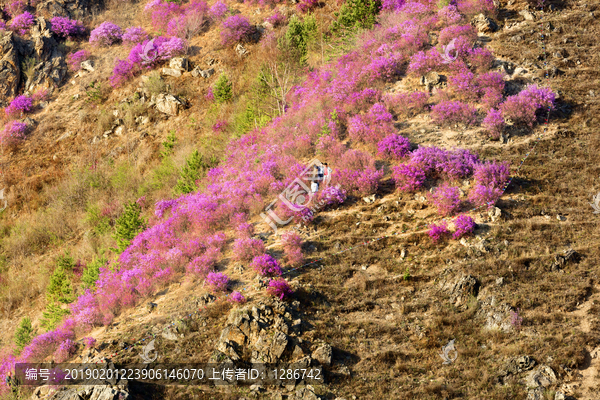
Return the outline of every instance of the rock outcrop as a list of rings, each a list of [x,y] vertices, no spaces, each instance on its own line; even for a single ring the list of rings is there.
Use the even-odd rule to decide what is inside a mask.
[[[17,93],[21,74],[19,56],[15,45],[13,32],[9,31],[0,31],[0,102],[6,102],[8,98],[15,96]]]

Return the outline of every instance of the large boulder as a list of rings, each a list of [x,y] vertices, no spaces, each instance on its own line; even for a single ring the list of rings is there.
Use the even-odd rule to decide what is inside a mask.
[[[67,74],[67,66],[64,54],[59,50],[58,45],[51,32],[49,22],[40,16],[31,30],[31,34],[33,46],[33,53],[32,57],[36,60],[36,64],[31,71],[29,71],[25,85],[25,90],[32,92],[42,88],[51,91],[63,83]]]
[[[16,49],[13,36],[13,32],[9,31],[0,31],[0,103],[5,102],[11,97],[15,96],[18,92],[18,87],[21,73],[18,53]]]

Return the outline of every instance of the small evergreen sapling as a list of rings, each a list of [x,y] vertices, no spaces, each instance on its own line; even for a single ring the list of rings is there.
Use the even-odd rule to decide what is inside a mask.
[[[27,316],[22,318],[16,331],[14,336],[15,344],[18,350],[21,351],[24,347],[30,343],[33,337],[34,332],[32,326],[30,318]]]
[[[141,208],[136,202],[132,202],[125,206],[124,212],[117,218],[115,225],[115,233],[113,237],[117,240],[118,249],[113,249],[121,253],[127,248],[138,233],[145,229],[146,223],[143,217],[141,217]]]

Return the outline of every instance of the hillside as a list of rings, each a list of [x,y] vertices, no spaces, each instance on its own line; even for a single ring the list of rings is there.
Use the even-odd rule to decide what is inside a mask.
[[[290,380],[278,384],[230,385],[126,381],[87,386],[0,386],[4,398],[61,399],[384,399],[597,399],[600,395],[599,289],[597,273],[598,101],[597,6],[581,2],[401,1],[297,2],[88,2],[84,0],[27,2],[5,2],[0,32],[1,171],[0,228],[1,382],[18,362],[140,364],[153,342],[158,365],[201,363],[242,368],[262,361],[275,366],[322,367],[324,381]],[[332,171],[313,194],[305,192],[315,165],[327,162]]]

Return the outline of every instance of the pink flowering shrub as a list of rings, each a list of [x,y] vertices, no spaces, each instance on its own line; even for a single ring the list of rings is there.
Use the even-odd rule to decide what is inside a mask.
[[[489,187],[482,185],[477,185],[470,191],[468,199],[471,203],[479,207],[488,206],[490,209],[500,197],[502,194],[502,190],[499,188]]]
[[[209,10],[209,14],[212,19],[216,21],[220,20],[225,17],[225,16],[229,10],[228,6],[224,3],[220,1],[217,1],[211,6]]]
[[[460,196],[459,189],[456,187],[450,186],[446,183],[434,189],[433,193],[429,194],[429,199],[433,205],[437,208],[438,213],[442,216],[446,216],[451,215],[459,210],[460,204]]]
[[[8,15],[12,17],[21,14],[26,10],[27,6],[27,1],[21,0],[15,0],[5,5],[4,10]]]
[[[427,176],[433,178],[442,177],[446,179],[453,180],[461,179],[466,177],[472,173],[474,165],[478,162],[478,157],[474,154],[464,149],[447,150],[435,147],[420,146],[419,148],[411,153],[410,159],[410,163],[420,167]]]
[[[39,89],[33,93],[31,97],[33,101],[44,101],[48,99],[49,95],[49,94],[48,90],[44,88],[41,88]]]
[[[470,50],[467,56],[467,60],[476,71],[481,72],[486,71],[490,69],[494,61],[494,57],[491,51],[486,48],[477,48]]]
[[[113,69],[113,74],[110,78],[110,83],[112,87],[116,87],[120,86],[124,83],[129,79],[133,77],[137,71],[137,67],[134,63],[129,60],[125,59],[123,60],[117,59],[115,65]]]
[[[250,238],[254,233],[254,227],[251,223],[243,222],[245,223],[241,223],[235,228],[238,237],[241,238]]]
[[[465,37],[468,41],[473,42],[477,39],[477,33],[474,27],[470,25],[453,25],[445,28],[441,30],[438,39],[438,43],[441,45],[445,45],[449,44],[452,40],[461,37]]]
[[[265,251],[264,243],[260,239],[254,238],[239,238],[234,241],[233,246],[233,258],[237,261],[242,262],[246,262],[250,261],[254,258],[264,253]]]
[[[137,26],[138,27],[131,27],[127,28],[122,36],[123,42],[127,44],[132,45],[148,40],[149,36],[147,32],[141,27]]]
[[[435,70],[442,64],[442,58],[439,52],[436,48],[432,48],[427,51],[420,51],[412,55],[410,61],[408,68],[408,73],[414,76],[419,76],[424,75],[428,72]]]
[[[446,125],[459,123],[463,123],[468,126],[476,121],[476,109],[471,105],[457,101],[444,101],[433,106],[431,110],[431,116],[436,123]]]
[[[27,125],[24,123],[16,121],[11,121],[7,123],[2,131],[0,131],[0,142],[7,144],[15,144],[20,140],[25,138],[25,135],[27,131]]]
[[[384,11],[395,11],[399,10],[405,5],[406,1],[407,0],[383,0],[381,3],[381,10]]]
[[[180,5],[170,2],[158,2],[147,9],[149,10],[153,28],[158,32],[162,33],[166,32],[167,26],[170,21],[175,17],[181,15],[182,11],[183,11]]]
[[[548,88],[538,88],[537,85],[531,85],[516,95],[510,96],[500,105],[500,109],[505,117],[509,118],[516,123],[521,123],[525,124],[531,128],[536,120],[536,111],[542,108],[547,109],[552,109],[554,104],[555,94]]]
[[[302,239],[297,233],[293,232],[286,232],[282,235],[281,239],[286,259],[289,265],[296,267],[301,265],[304,261],[304,257],[302,251]]]
[[[27,33],[34,22],[34,17],[30,12],[25,11],[25,12],[21,14],[16,16],[9,22],[9,26],[11,30],[16,31],[20,35],[24,35]]]
[[[400,164],[399,166],[393,167],[392,177],[395,183],[396,189],[405,192],[413,192],[420,188],[426,180],[426,174],[421,167],[411,164]]]
[[[121,41],[122,35],[122,31],[120,27],[113,23],[106,20],[97,27],[91,31],[90,36],[89,42],[95,45],[104,46],[109,46],[118,42]]]
[[[65,17],[56,16],[50,19],[51,31],[58,36],[66,38],[67,37],[73,37],[85,34],[85,27],[80,21],[76,20],[72,20]]]
[[[167,23],[167,33],[172,36],[176,36],[180,38],[188,40],[200,33],[208,24],[209,10],[207,3],[202,0],[194,0],[182,7],[181,14],[175,16]]]
[[[33,108],[33,103],[31,98],[24,95],[20,95],[15,97],[7,107],[5,107],[4,111],[8,118],[13,119],[21,117],[25,113],[29,112]]]
[[[428,92],[414,91],[416,92],[401,92],[385,96],[384,100],[386,105],[391,108],[399,114],[408,117],[410,117],[421,112],[429,100],[430,96]]]
[[[382,103],[375,103],[366,114],[361,114],[351,117],[348,121],[348,131],[350,139],[360,142],[374,144],[393,132],[393,117]]]
[[[452,236],[453,239],[459,239],[462,237],[472,234],[475,228],[475,223],[473,219],[469,216],[464,214],[457,217],[454,221],[455,230]]]
[[[448,5],[438,10],[437,14],[441,24],[446,26],[458,24],[462,19],[462,15],[458,11],[455,5]]]
[[[225,274],[218,272],[209,272],[205,281],[210,290],[214,293],[226,291],[228,287],[229,283],[229,278]]]
[[[488,112],[482,123],[488,133],[490,137],[496,140],[500,138],[502,132],[505,126],[504,118],[501,111],[492,108]]]
[[[237,42],[244,41],[248,41],[255,30],[247,18],[240,15],[233,15],[224,20],[221,27],[221,41],[223,45],[231,45]]]
[[[428,235],[429,235],[433,243],[436,243],[445,238],[448,236],[449,232],[446,221],[443,221],[438,224],[431,224],[429,227]]]
[[[317,7],[319,3],[318,0],[299,0],[297,4],[297,9],[302,13],[306,13],[312,10]]]
[[[73,53],[69,53],[67,57],[67,62],[71,70],[74,72],[78,71],[80,68],[81,62],[85,61],[89,58],[90,54],[89,51],[85,50],[80,50],[78,51]]]
[[[269,23],[275,28],[286,24],[287,20],[286,16],[283,14],[278,10],[276,12],[271,15],[271,16],[267,17],[265,21]]]
[[[341,204],[346,200],[346,191],[335,186],[330,186],[318,192],[318,199],[320,204],[322,204],[325,206],[333,206]]]
[[[228,295],[228,301],[232,303],[240,304],[244,304],[246,301],[245,297],[238,291],[233,291],[229,297]]]
[[[199,276],[206,276],[216,265],[221,253],[220,249],[214,247],[210,247],[200,256],[195,258],[188,263],[186,267],[186,271],[191,274]]]
[[[378,152],[378,156],[386,159],[395,160],[399,160],[407,156],[410,151],[411,147],[410,141],[406,138],[398,134],[393,134],[388,136],[381,141],[377,144]]]
[[[484,186],[496,188],[503,188],[510,176],[510,171],[508,162],[499,163],[487,161],[487,162],[475,165],[474,170],[473,177],[476,183]]]
[[[75,352],[77,347],[74,341],[70,339],[67,339],[61,343],[57,349],[54,354],[54,361],[58,363],[63,363],[72,356]]]
[[[282,270],[277,260],[270,255],[264,254],[254,258],[251,263],[252,267],[259,275],[264,276],[279,276],[282,274]]]
[[[84,344],[87,349],[94,348],[96,343],[97,342],[95,338],[91,337],[84,337],[83,340]]]
[[[474,16],[481,13],[489,17],[495,17],[497,13],[497,10],[493,3],[493,0],[457,0],[457,7],[460,12],[465,15],[468,20],[469,20]]]
[[[286,280],[282,279],[276,279],[270,281],[266,292],[270,295],[277,297],[281,300],[292,295],[294,293]]]

